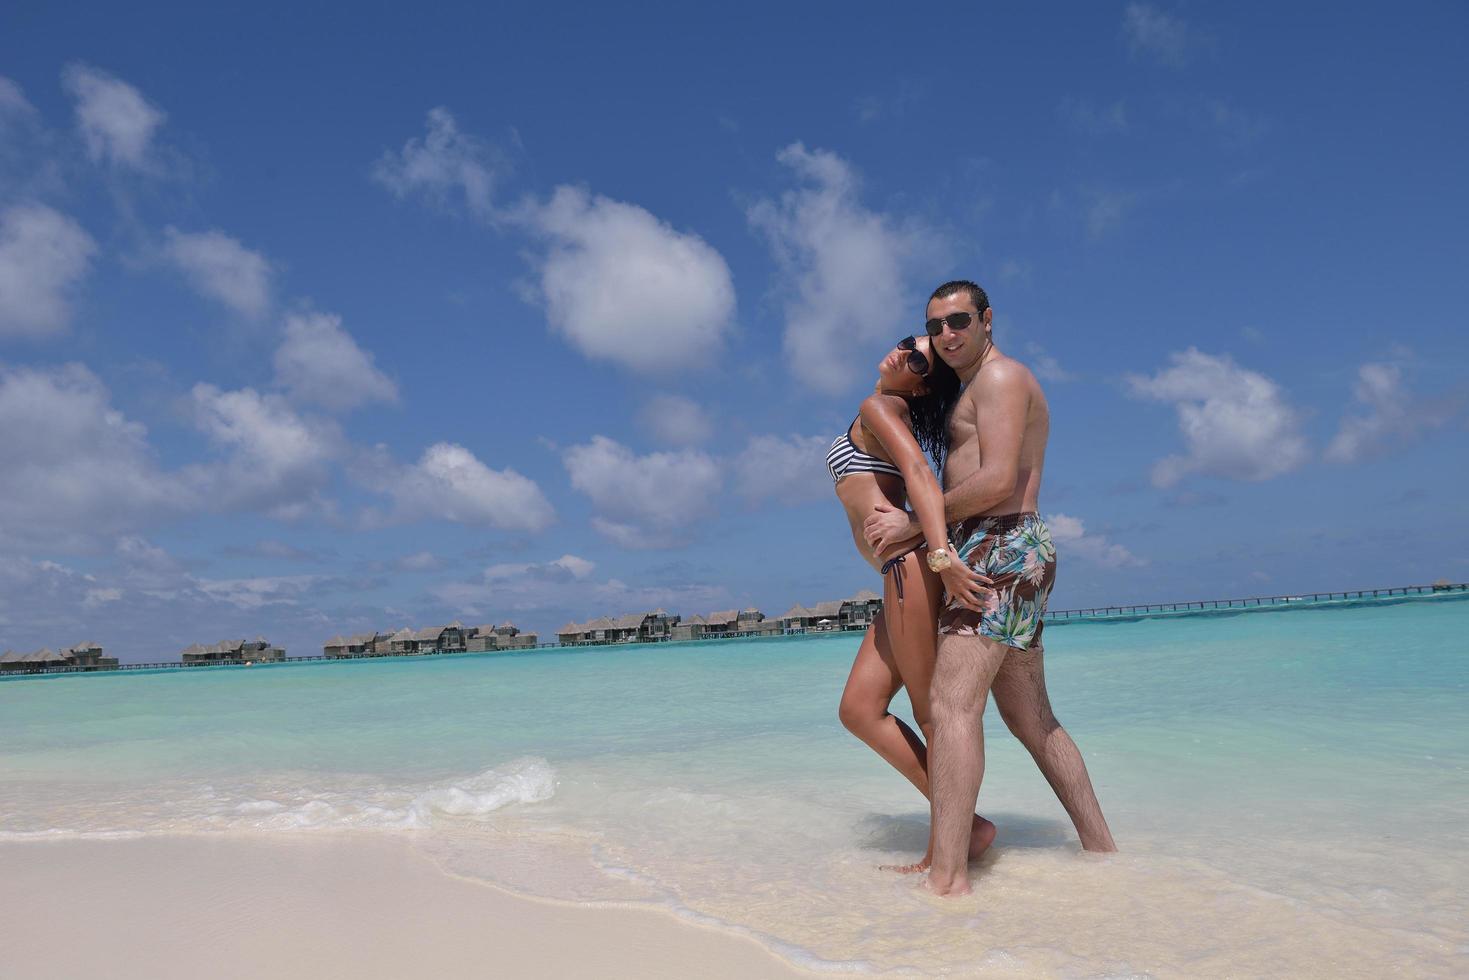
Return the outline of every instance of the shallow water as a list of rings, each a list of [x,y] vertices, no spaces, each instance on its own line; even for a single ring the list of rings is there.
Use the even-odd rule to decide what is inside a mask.
[[[877,865],[916,858],[926,841],[927,804],[837,723],[835,708],[857,635],[154,673],[31,678],[0,682],[0,840],[190,831],[308,832],[349,828],[410,835],[448,871],[536,893],[583,900],[645,901],[751,933],[805,966],[1012,976],[1463,975],[1469,971],[1469,838],[1461,811],[1469,800],[1469,601],[1438,598],[1362,607],[1071,625],[1048,632],[1048,680],[1057,713],[1084,752],[1121,854],[1088,856],[1031,760],[991,716],[982,811],[1001,826],[997,846],[975,871],[975,895],[940,903]]]

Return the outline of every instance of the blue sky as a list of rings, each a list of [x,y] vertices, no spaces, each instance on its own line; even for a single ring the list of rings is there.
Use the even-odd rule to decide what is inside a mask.
[[[1461,294],[1469,210],[1463,5],[1112,4],[891,6],[466,5],[456,10],[70,6],[17,2],[0,17],[0,648],[96,641],[130,660],[172,658],[187,643],[259,633],[304,654],[338,631],[508,619],[548,634],[566,620],[661,606],[684,613],[755,604],[770,614],[877,584],[853,551],[820,458],[872,383],[870,365],[919,323],[928,290],[959,275],[990,289],[1000,346],[1033,366],[1049,391],[1054,427],[1042,507],[1063,541],[1056,607],[1279,593],[1469,579],[1464,493],[1469,367]]]

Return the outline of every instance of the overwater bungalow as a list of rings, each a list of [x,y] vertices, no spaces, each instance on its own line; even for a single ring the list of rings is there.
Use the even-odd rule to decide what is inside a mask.
[[[252,640],[226,640],[210,645],[193,644],[181,651],[181,660],[186,665],[199,665],[213,663],[226,663],[249,662],[255,663],[284,661],[285,649],[273,646],[262,636]]]
[[[101,645],[94,642],[84,642],[75,645],[62,653],[69,665],[82,668],[99,669],[116,667],[119,659],[105,656]]]
[[[712,612],[705,617],[707,625],[705,633],[715,634],[732,632],[736,630],[739,616],[738,610],[731,609]]]
[[[675,629],[680,621],[680,616],[669,614],[661,608],[653,611],[626,614],[615,618],[599,617],[586,623],[568,623],[557,632],[559,642],[566,645],[605,643],[657,642],[675,638]]]
[[[352,657],[385,656],[389,654],[388,643],[391,634],[374,632],[334,637],[323,645],[323,652],[326,657],[334,659]]]
[[[405,626],[388,637],[386,641],[387,653],[391,655],[399,655],[417,653],[417,646],[414,637],[414,631]],[[381,643],[377,646],[381,650]]]
[[[0,655],[0,670],[8,672],[28,672],[66,666],[67,662],[63,655],[46,648],[29,653],[19,653],[12,651],[6,651]]]
[[[423,628],[413,633],[412,640],[414,647],[413,652],[421,654],[433,654],[466,652],[466,631],[460,622],[456,621],[448,625]]]
[[[584,625],[585,642],[607,643],[614,640],[616,629],[616,624],[611,618],[604,616],[593,618]]]
[[[701,638],[708,630],[708,622],[706,618],[698,614],[693,614],[687,617],[681,617],[678,623],[672,627],[671,639],[675,641],[687,641]]]
[[[824,601],[810,607],[797,604],[777,619],[784,632],[814,631],[861,630],[868,627],[882,607],[882,598],[869,590],[863,590],[848,599]]]
[[[507,621],[498,625],[466,626],[456,621],[445,626],[433,626],[415,630],[407,626],[393,633],[378,632],[334,637],[324,644],[323,651],[326,657],[335,659],[352,657],[426,655],[534,647],[539,643],[536,633],[524,633],[514,624]]]
[[[45,648],[29,653],[6,651],[0,655],[0,671],[24,672],[62,668],[72,668],[89,670],[115,668],[118,664],[118,659],[105,657],[101,646],[93,642],[85,642],[57,651]]]
[[[472,652],[534,648],[538,645],[538,635],[534,633],[522,633],[518,627],[507,621],[497,626],[485,625],[470,628],[466,637],[466,649]]]

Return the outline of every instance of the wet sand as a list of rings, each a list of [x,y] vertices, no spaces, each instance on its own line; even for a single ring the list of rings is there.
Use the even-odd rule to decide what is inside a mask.
[[[529,899],[445,874],[403,840],[347,834],[306,840],[200,836],[0,844],[0,905],[12,914],[0,948],[0,975],[15,980],[101,976],[112,978],[262,978],[545,977],[781,978],[808,976],[746,938],[690,923],[658,910],[628,907],[591,907]]]

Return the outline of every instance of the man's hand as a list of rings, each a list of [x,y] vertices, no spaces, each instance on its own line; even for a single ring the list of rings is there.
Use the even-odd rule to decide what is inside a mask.
[[[991,579],[980,574],[961,561],[954,555],[951,564],[939,573],[950,600],[958,600],[965,608],[978,612],[983,612],[986,593],[993,590],[993,583]]]
[[[885,559],[890,558],[900,545],[913,541],[922,532],[913,524],[908,513],[885,502],[877,505],[873,514],[864,521],[864,537],[876,556]]]

